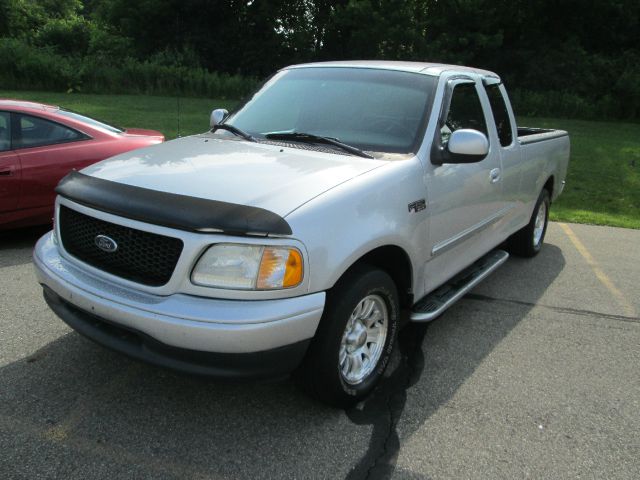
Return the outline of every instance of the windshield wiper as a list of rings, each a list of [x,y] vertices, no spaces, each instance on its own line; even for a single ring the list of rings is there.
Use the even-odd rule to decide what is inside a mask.
[[[234,126],[230,124],[221,123],[216,125],[212,128],[212,132],[219,130],[224,130],[228,131],[249,141],[253,142],[257,141],[253,136]]]
[[[310,143],[321,143],[335,146],[343,150],[358,156],[371,159],[374,157],[355,147],[341,142],[334,138],[320,136],[308,133],[296,132],[283,132],[281,133],[269,133],[265,134],[266,139],[279,140],[289,140]]]

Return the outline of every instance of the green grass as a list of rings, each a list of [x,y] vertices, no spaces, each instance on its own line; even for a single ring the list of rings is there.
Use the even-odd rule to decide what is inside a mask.
[[[565,190],[551,209],[551,220],[640,229],[640,124],[537,118],[519,119],[519,125],[563,129],[569,132],[571,139],[571,157]]]
[[[552,208],[551,215],[552,220],[615,226],[640,229],[640,124],[537,118],[521,118],[518,123],[525,126],[567,129],[571,136],[572,147],[571,158],[565,191]],[[176,138],[178,122],[176,97],[120,95],[98,95],[16,91],[0,91],[0,97],[26,99],[60,105],[123,127],[151,128],[163,132],[168,139]],[[208,130],[209,114],[213,108],[231,108],[237,102],[229,100],[181,98],[181,136]]]

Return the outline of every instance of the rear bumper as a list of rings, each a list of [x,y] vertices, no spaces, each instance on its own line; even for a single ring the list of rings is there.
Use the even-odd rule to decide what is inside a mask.
[[[61,257],[50,233],[39,240],[34,251],[34,262],[38,279],[45,289],[45,298],[56,314],[77,331],[101,344],[135,358],[159,365],[193,373],[226,377],[249,377],[277,375],[295,368],[304,354],[308,343],[314,335],[324,307],[325,292],[285,299],[249,301],[212,299],[182,294],[159,296],[126,288],[90,274]]]

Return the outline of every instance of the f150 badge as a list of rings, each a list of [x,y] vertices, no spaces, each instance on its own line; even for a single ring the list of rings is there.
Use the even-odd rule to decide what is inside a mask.
[[[416,213],[426,209],[426,203],[425,199],[421,199],[419,200],[408,204],[408,209],[409,213]]]

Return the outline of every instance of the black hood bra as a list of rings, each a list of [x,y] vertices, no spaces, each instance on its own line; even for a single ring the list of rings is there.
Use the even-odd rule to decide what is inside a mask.
[[[123,184],[86,175],[73,170],[62,179],[56,188],[58,194],[80,204],[115,215],[139,221],[193,232],[206,233],[219,231],[229,234],[252,235],[291,235],[292,231],[286,220],[275,213],[262,208],[165,192]]]

